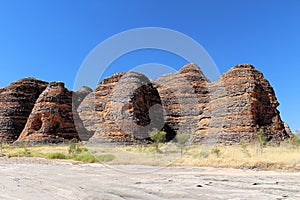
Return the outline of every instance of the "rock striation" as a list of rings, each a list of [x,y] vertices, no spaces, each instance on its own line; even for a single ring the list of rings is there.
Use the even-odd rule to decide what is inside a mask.
[[[0,141],[9,143],[13,142],[18,138],[22,131],[26,123],[32,109],[37,99],[44,89],[47,87],[48,83],[43,81],[32,78],[25,78],[17,81],[0,90]]]
[[[118,73],[110,77],[105,79],[101,82],[93,93],[87,96],[78,109],[79,114],[84,124],[89,131],[95,131],[95,135],[90,140],[104,143],[112,141],[118,143],[131,143],[135,140],[144,140],[149,138],[149,132],[156,128],[159,130],[164,127],[164,122],[162,108],[159,94],[147,77],[141,74],[134,72],[128,72],[126,73]]]
[[[273,89],[269,82],[264,77],[262,73],[257,70],[250,64],[242,64],[234,67],[220,77],[218,81],[215,82],[211,88],[212,100],[210,104],[210,108],[213,113],[210,127],[219,130],[220,137],[220,141],[238,142],[242,140],[253,140],[259,130],[262,130],[269,141],[279,142],[289,137],[289,136],[285,129],[284,122],[280,119],[280,114],[277,108],[279,104],[276,97]]]
[[[155,83],[161,99],[163,107],[165,111],[164,116],[166,124],[174,131],[178,133],[195,133],[199,128],[204,129],[208,128],[206,123],[205,112],[208,103],[210,99],[209,90],[209,82],[197,65],[193,64],[187,64],[181,69],[176,73],[163,76],[158,79]]]
[[[51,82],[47,87],[40,95],[35,104],[29,117],[24,129],[16,142],[18,143],[27,142],[32,144],[39,143],[59,143],[67,141],[74,138],[79,140],[79,136],[78,132],[85,133],[85,130],[83,126],[80,122],[78,114],[75,111],[73,114],[72,101],[72,92],[65,88],[64,83],[58,82]],[[77,123],[75,126],[75,122]]]
[[[164,109],[166,110],[165,117],[166,123],[177,132],[189,132],[193,137],[193,143],[199,143],[208,140],[211,142],[234,143],[242,140],[249,141],[255,139],[256,134],[259,130],[263,130],[267,138],[275,142],[281,141],[289,137],[277,108],[279,104],[277,100],[273,89],[270,84],[264,77],[262,73],[257,70],[251,65],[247,64],[241,65],[237,65],[224,74],[214,83],[210,83],[196,65],[192,64],[188,64],[182,68],[179,72],[159,78],[157,82],[159,86],[158,91],[162,100]]]
[[[15,82],[4,88],[0,89],[0,142],[60,143],[73,139],[104,143],[130,144],[136,141],[148,141],[150,132],[154,129],[167,131],[167,140],[172,140],[176,134],[186,133],[190,134],[190,143],[223,143],[230,144],[242,141],[250,141],[255,139],[259,130],[263,131],[268,140],[278,143],[288,138],[292,134],[287,125],[281,119],[277,108],[279,104],[276,98],[273,88],[263,75],[250,64],[237,65],[225,73],[215,82],[210,82],[204,75],[198,66],[194,64],[187,64],[176,73],[163,76],[151,83],[145,75],[135,72],[117,73],[101,81],[94,91],[87,87],[82,87],[79,91],[72,92],[65,88],[64,83],[58,82],[49,83],[31,78],[25,78]]]
[[[118,73],[116,74],[101,81],[101,82],[97,87],[94,92],[91,93],[87,95],[80,105],[77,110],[82,121],[87,130],[93,132],[99,132],[101,123],[103,122],[103,111],[105,106],[107,102],[107,98],[110,94],[116,84],[119,80],[125,73]]]

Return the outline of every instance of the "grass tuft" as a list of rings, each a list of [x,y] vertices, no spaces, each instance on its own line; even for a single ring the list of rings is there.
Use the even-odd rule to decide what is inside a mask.
[[[82,162],[87,163],[93,163],[98,162],[97,158],[92,154],[88,152],[83,152],[85,153],[75,154],[71,157],[73,160]]]
[[[66,154],[59,152],[53,152],[55,153],[50,153],[46,154],[46,158],[51,159],[68,159],[68,156]]]

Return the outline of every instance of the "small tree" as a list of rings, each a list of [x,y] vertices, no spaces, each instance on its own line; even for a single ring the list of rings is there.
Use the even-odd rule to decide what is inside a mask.
[[[164,142],[165,142],[166,138],[166,132],[162,131],[158,131],[157,129],[152,129],[154,130],[150,132],[150,137],[153,142],[153,144],[156,150],[156,152],[160,152],[159,147],[160,144]]]
[[[263,149],[266,145],[268,141],[268,140],[263,130],[264,129],[259,129],[258,133],[257,131],[257,136],[256,141],[258,145],[259,150],[262,154]]]
[[[78,144],[77,145],[77,140],[74,138],[70,140],[69,144],[69,148],[68,152],[69,154],[73,154],[73,155],[81,152],[81,150]]]
[[[219,158],[221,154],[221,150],[217,147],[214,147],[211,151],[212,153],[216,155],[217,158]]]
[[[183,150],[185,149],[186,145],[189,140],[189,135],[185,133],[181,133],[183,134],[178,134],[176,135],[176,139],[178,143],[179,149],[180,147],[181,157],[183,154]]]

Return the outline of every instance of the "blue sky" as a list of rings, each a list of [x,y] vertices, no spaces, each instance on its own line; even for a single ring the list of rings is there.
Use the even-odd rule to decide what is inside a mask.
[[[136,1],[132,0],[69,0],[25,0],[1,0],[0,7],[0,87],[4,87],[10,83],[23,77],[36,77],[48,81],[56,80],[65,82],[68,88],[73,88],[74,81],[78,70],[86,57],[98,44],[113,35],[129,29],[144,27],[162,27],[172,29],[183,33],[191,37],[203,46],[213,59],[221,73],[240,63],[251,63],[264,74],[273,86],[280,104],[279,108],[283,120],[287,121],[293,129],[300,129],[300,108],[299,104],[300,90],[300,80],[299,76],[300,68],[300,0],[251,0],[247,1],[221,0],[187,0],[183,1],[159,0]],[[145,63],[162,63],[178,69],[185,64],[184,60],[168,53],[148,50],[134,53],[123,56],[112,65],[105,75],[118,71],[125,71],[135,66]]]

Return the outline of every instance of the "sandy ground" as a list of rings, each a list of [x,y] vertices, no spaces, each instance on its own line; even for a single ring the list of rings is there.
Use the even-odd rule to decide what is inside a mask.
[[[36,199],[40,200],[45,199],[77,199],[105,200],[114,199],[155,199],[153,200],[165,199],[255,199],[259,200],[266,199],[300,199],[300,173],[283,173],[268,171],[258,171],[231,169],[202,168],[184,168],[170,167],[166,168],[134,165],[122,165],[110,166],[99,164],[74,164],[63,162],[51,161],[42,159],[20,158],[0,158],[0,200],[13,200],[18,199],[27,200]]]

